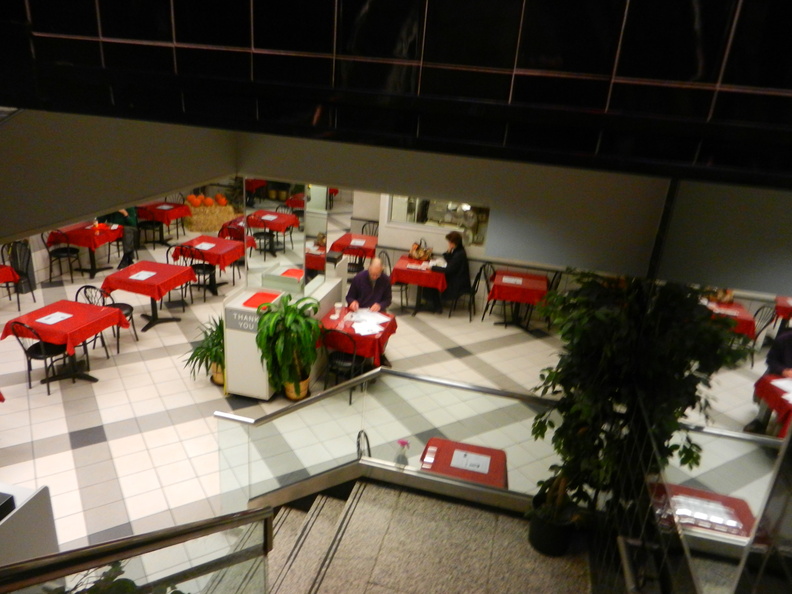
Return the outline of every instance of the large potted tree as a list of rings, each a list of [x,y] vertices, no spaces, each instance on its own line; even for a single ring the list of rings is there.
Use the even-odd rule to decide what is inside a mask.
[[[192,378],[196,379],[202,369],[208,375],[213,383],[220,386],[224,385],[225,348],[224,341],[224,323],[221,317],[213,317],[200,326],[201,338],[193,347],[185,363],[190,372]]]
[[[260,315],[256,335],[256,343],[260,353],[262,362],[266,364],[270,384],[275,391],[283,389],[288,399],[299,400],[307,396],[310,371],[318,356],[317,345],[320,335],[320,323],[314,316],[319,308],[319,302],[314,298],[306,297],[293,301],[291,295],[285,294],[277,302],[260,305],[259,310]]]
[[[749,338],[733,332],[734,320],[716,316],[703,304],[701,292],[691,287],[636,278],[611,278],[588,273],[575,273],[575,288],[567,292],[550,292],[541,310],[558,330],[564,348],[556,365],[543,371],[537,392],[558,398],[556,407],[535,417],[532,429],[535,438],[544,438],[551,430],[553,447],[561,461],[550,468],[552,476],[547,482],[556,487],[563,485],[564,493],[547,499],[544,505],[571,501],[609,518],[608,522],[626,524],[618,527],[621,533],[633,531],[635,522],[629,518],[647,517],[647,481],[678,454],[682,464],[692,467],[699,463],[701,449],[681,426],[682,419],[691,408],[706,412],[710,403],[701,389],[709,386],[711,376],[722,367],[734,367],[749,354]],[[534,510],[545,517],[553,516],[553,510]]]

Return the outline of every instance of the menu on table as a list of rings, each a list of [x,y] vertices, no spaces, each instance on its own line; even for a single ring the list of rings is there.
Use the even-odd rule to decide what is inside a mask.
[[[522,285],[523,279],[520,277],[507,276],[503,276],[501,280],[505,284],[507,284]]]
[[[353,239],[349,242],[351,246],[364,246],[366,242],[365,241],[364,239]]]
[[[38,319],[36,319],[36,322],[48,325],[52,325],[64,320],[72,317],[72,314],[67,313],[63,312],[53,312],[53,313]]]
[[[278,216],[274,215],[264,215],[260,218],[263,220],[270,221],[276,220]]]
[[[200,250],[210,250],[215,247],[216,244],[208,242],[202,242],[194,246],[196,248]]]
[[[173,205],[169,205],[165,204],[166,205],[160,205],[156,207],[156,209],[163,210],[169,210],[173,208]]]
[[[452,467],[468,470],[484,474],[488,474],[491,457],[486,455],[477,454],[467,451],[457,449],[454,451],[450,465]]]
[[[129,276],[129,278],[133,280],[146,280],[154,276],[157,273],[153,271],[141,271]]]

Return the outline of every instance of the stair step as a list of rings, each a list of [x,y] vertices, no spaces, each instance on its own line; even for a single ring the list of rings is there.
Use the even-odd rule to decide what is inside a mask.
[[[277,576],[281,573],[300,534],[301,528],[309,513],[289,506],[285,506],[280,508],[273,521],[273,548],[267,556],[269,583],[273,584]]]
[[[317,498],[304,520],[294,543],[278,574],[270,573],[271,594],[298,594],[309,591],[328,549],[336,534],[338,522],[345,505],[343,501],[321,495]]]

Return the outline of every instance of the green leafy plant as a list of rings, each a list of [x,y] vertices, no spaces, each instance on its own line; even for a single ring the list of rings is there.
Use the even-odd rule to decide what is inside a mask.
[[[261,355],[262,362],[266,362],[267,370],[270,383],[275,390],[280,390],[287,384],[292,384],[299,394],[299,383],[308,378],[311,369],[318,356],[317,345],[320,335],[320,323],[312,316],[319,310],[319,301],[310,297],[305,297],[292,302],[290,294],[285,294],[276,302],[259,306],[260,315],[256,337],[256,343]]]
[[[693,467],[699,463],[701,450],[679,424],[686,411],[696,408],[706,414],[710,403],[701,388],[709,387],[711,375],[723,367],[734,367],[749,354],[750,340],[733,332],[734,320],[715,316],[701,301],[701,292],[691,287],[632,278],[610,278],[588,273],[576,273],[576,288],[565,293],[550,292],[541,311],[557,328],[565,347],[556,365],[543,371],[537,392],[558,397],[556,408],[538,415],[532,425],[532,435],[539,440],[552,430],[552,444],[561,462],[550,467],[554,478],[563,477],[565,494],[577,504],[596,510],[602,496],[610,508],[627,509],[645,484],[647,472],[658,472],[676,454],[683,465]],[[645,447],[648,432],[657,448]]]
[[[192,378],[196,379],[202,369],[207,375],[211,375],[213,363],[221,368],[225,368],[224,329],[224,323],[222,318],[211,317],[209,321],[201,325],[201,340],[193,348],[185,362],[185,366],[189,368]]]

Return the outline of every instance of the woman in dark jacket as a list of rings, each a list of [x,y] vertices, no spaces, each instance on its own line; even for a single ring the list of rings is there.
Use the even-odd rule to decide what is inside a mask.
[[[446,266],[433,266],[432,271],[445,273],[447,286],[441,297],[438,292],[426,290],[425,293],[432,304],[436,313],[442,313],[442,307],[441,300],[453,300],[461,295],[469,293],[471,289],[471,285],[468,261],[461,234],[455,230],[448,233],[445,237],[448,242],[448,251],[444,253],[443,257],[446,261]]]

